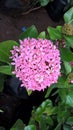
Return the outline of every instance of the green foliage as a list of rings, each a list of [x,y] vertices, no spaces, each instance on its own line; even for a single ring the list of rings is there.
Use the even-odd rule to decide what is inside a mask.
[[[70,106],[71,107],[73,107],[73,85],[71,86],[70,84],[69,89],[69,91],[66,97],[66,104]]]
[[[44,30],[43,32],[41,32],[38,36],[38,38],[42,38],[45,39],[46,38],[46,34]]]
[[[11,54],[10,55],[10,50],[14,49],[13,48],[13,46],[18,46],[18,43],[17,42],[12,40],[8,40],[8,41],[1,42],[0,45],[0,60],[1,62],[10,63],[11,60],[9,58]]]
[[[47,28],[47,30],[49,34],[50,39],[54,40],[61,39],[62,39],[61,26],[57,26],[56,28],[50,27]]]
[[[24,122],[23,124],[22,120],[18,119],[11,129],[9,130],[24,130]]]
[[[64,37],[66,41],[66,43],[68,47],[72,47],[73,49],[73,36],[64,36]]]
[[[23,39],[27,37],[34,38],[32,37],[37,38],[38,34],[37,27],[36,29],[35,25],[30,26],[32,27],[27,28],[27,30],[21,34],[20,39]]]
[[[42,6],[46,6],[49,2],[54,1],[52,0],[39,0],[40,5]]]
[[[11,130],[17,130],[17,128],[11,128]]]
[[[73,7],[69,9],[64,15],[64,19],[65,23],[71,23],[73,26]]]
[[[73,128],[71,126],[65,125],[63,126],[63,130],[73,130]]]
[[[2,65],[4,66],[0,66],[0,73],[2,73],[8,75],[12,75],[12,66],[10,65]]]
[[[36,129],[35,125],[29,125],[25,127],[24,130],[36,130]]]
[[[71,125],[72,127],[73,123],[73,116],[72,116],[68,118],[66,122],[66,124]]]
[[[73,35],[71,36],[69,36],[62,34],[62,26],[57,26],[56,28],[50,27],[47,28],[47,33],[46,35],[45,31],[41,32],[38,34],[37,28],[33,25],[31,27],[27,28],[27,30],[21,34],[20,39],[23,39],[27,37],[41,38],[45,39],[45,38],[49,39],[55,43],[58,42],[58,47],[60,51],[61,61],[61,74],[59,78],[57,83],[50,86],[47,90],[45,95],[44,100],[38,107],[33,107],[33,111],[32,109],[30,120],[27,126],[25,126],[23,122],[19,119],[13,126],[11,129],[12,130],[72,130],[73,128],[73,85],[71,82],[72,79],[73,81],[73,67],[71,64],[72,61],[73,63],[73,53],[70,48],[71,46],[73,49]],[[6,81],[6,76],[8,75],[12,75],[11,73],[12,69],[13,69],[11,65],[10,66],[11,61],[9,58],[11,54],[10,55],[10,50],[12,49],[14,45],[19,45],[16,41],[8,40],[9,41],[5,41],[0,44],[0,91],[4,90],[3,89],[5,79]],[[73,7],[67,11],[64,15],[64,22],[67,23],[71,23],[72,25],[73,15]],[[49,2],[48,0],[44,1],[45,0],[41,1],[43,6]],[[31,94],[31,93],[29,90],[29,94]],[[3,111],[1,110],[0,110],[1,113]],[[1,127],[0,130],[3,130]],[[64,42],[64,47],[63,45]]]
[[[73,61],[73,53],[69,50],[71,49],[65,48],[60,48],[60,52],[62,61],[67,61],[68,62]]]
[[[55,87],[55,85],[50,85],[52,86],[48,88],[46,94],[45,93],[45,98],[48,98],[50,94]]]
[[[69,62],[64,61],[64,65],[66,72],[66,74],[68,74],[72,71],[71,64],[70,66]]]
[[[53,126],[53,121],[51,117],[52,113],[53,114],[55,110],[55,107],[54,109],[51,101],[52,100],[46,99],[48,100],[43,101],[41,105],[35,110],[36,109],[33,109],[32,114],[32,116],[30,120],[30,125],[32,121],[33,123],[34,121],[34,125],[37,121],[38,126],[40,129],[41,130],[48,130],[50,124],[50,126]],[[48,125],[48,126],[47,127],[47,125]]]

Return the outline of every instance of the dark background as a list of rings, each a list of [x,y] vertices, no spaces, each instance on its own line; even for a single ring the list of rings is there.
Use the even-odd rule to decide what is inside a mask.
[[[44,31],[46,31],[47,27],[50,26],[55,27],[57,25],[62,25],[63,23],[63,18],[58,22],[54,22],[49,16],[46,10],[42,7],[40,9],[28,12],[25,14],[24,12],[22,16],[20,13],[20,15],[15,17],[13,16],[8,15],[7,13],[5,14],[4,15],[1,11],[0,14],[0,42],[6,40],[18,40],[20,35],[21,35],[22,31],[23,26],[24,27],[28,28],[26,27],[29,27],[34,24],[37,28],[39,32]]]

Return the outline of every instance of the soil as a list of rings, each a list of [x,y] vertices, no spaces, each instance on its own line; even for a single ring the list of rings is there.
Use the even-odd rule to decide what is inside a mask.
[[[48,26],[56,27],[54,26],[58,25],[62,25],[63,23],[63,18],[58,22],[56,22],[52,21],[47,12],[44,8],[41,7],[40,9],[32,11],[28,11],[27,13],[22,13],[24,14],[14,17],[15,16],[11,16],[7,14],[0,13],[0,42],[4,41],[5,40],[18,40],[20,35],[21,35],[22,31],[22,28],[25,27],[27,28],[31,26],[31,25],[35,25],[37,28],[39,32],[44,31],[46,31]]]

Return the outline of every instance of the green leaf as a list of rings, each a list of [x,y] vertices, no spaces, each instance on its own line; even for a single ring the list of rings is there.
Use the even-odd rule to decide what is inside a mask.
[[[8,63],[10,63],[11,60],[9,58],[11,54],[10,51],[11,50],[13,49],[13,46],[18,46],[18,43],[17,42],[12,40],[8,40],[8,41],[1,42],[0,45],[0,61]]]
[[[13,126],[11,130],[24,130],[24,124],[22,120],[18,119],[14,125]]]
[[[46,38],[46,34],[44,30],[43,32],[41,32],[38,36],[38,38],[42,38],[45,39]]]
[[[17,130],[17,128],[12,128],[9,130]]]
[[[40,118],[39,122],[39,126],[40,130],[49,130],[49,126],[50,124],[53,125],[51,124],[52,122],[51,123],[48,121],[52,121],[50,120],[49,120],[47,116],[45,115],[41,115]]]
[[[55,27],[57,28],[49,27],[48,26],[47,30],[49,34],[50,39],[54,40],[61,39],[62,39],[61,27]]]
[[[65,48],[60,48],[60,54],[62,61],[67,61],[68,62],[73,61],[73,55],[71,51],[69,49]]]
[[[52,106],[52,101],[48,99],[46,99],[46,100],[42,102],[42,103],[36,110],[36,116],[39,116],[43,114],[44,113],[49,114],[47,115],[51,115],[53,111]]]
[[[36,126],[34,125],[29,125],[25,127],[24,130],[36,130]]]
[[[61,100],[65,102],[66,100],[67,92],[67,88],[59,88],[59,95],[61,99]]]
[[[61,123],[59,123],[54,130],[61,130]]]
[[[41,105],[41,106],[43,109],[47,107],[48,105],[48,107],[51,106],[52,106],[52,101],[50,99],[46,99],[48,100],[43,101]]]
[[[27,90],[28,95],[30,96],[32,94],[32,90]]]
[[[68,118],[66,122],[66,124],[71,125],[72,127],[73,123],[73,116],[72,116]]]
[[[56,26],[56,28],[61,34],[62,30],[62,26],[58,26],[60,25]]]
[[[49,87],[51,88],[48,88],[46,93],[45,98],[48,98],[50,94],[53,89],[53,87]]]
[[[24,40],[23,39],[28,37],[33,38],[37,38],[38,34],[38,32],[35,26],[33,24],[31,27],[27,28],[27,30],[21,34],[23,35],[20,36],[20,39]]]
[[[49,125],[53,126],[53,119],[49,116],[47,116],[47,120]]]
[[[73,107],[73,95],[67,95],[66,100],[66,104],[70,106],[71,107]]]
[[[73,36],[64,36],[65,40],[66,40],[66,44],[70,47],[73,47]]]
[[[66,99],[66,104],[70,106],[71,107],[73,107],[73,84],[70,85],[70,83],[68,87],[67,90],[68,88],[68,93]]]
[[[73,7],[71,7],[64,15],[64,19],[65,23],[69,23],[73,24],[73,23],[72,19],[73,21]],[[71,22],[71,21],[72,21],[72,22]]]
[[[64,76],[61,76],[58,78],[58,83],[57,83],[57,86],[58,88],[64,88],[64,85],[66,81],[66,78],[65,75]],[[59,85],[62,85],[61,87]],[[63,87],[62,86],[63,86]]]
[[[73,130],[73,127],[72,129],[70,125],[69,127],[66,123],[63,127],[63,130]]]
[[[45,6],[52,0],[39,0],[39,1],[41,5],[41,6]]]
[[[45,98],[48,98],[53,89],[56,88],[56,84],[51,85],[49,88],[48,88],[46,93]]]
[[[66,74],[69,74],[70,73],[72,69],[69,63],[69,62],[64,61],[63,64],[64,62],[65,71],[66,69]]]
[[[12,69],[11,65],[3,65],[5,66],[0,66],[0,73],[7,74],[8,75],[12,75]]]

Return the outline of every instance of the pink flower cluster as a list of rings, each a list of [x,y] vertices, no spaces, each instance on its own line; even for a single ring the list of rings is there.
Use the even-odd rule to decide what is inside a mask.
[[[11,55],[12,62],[11,64],[15,66],[15,69],[13,73],[14,74],[22,81],[22,85],[20,85],[26,87],[27,90],[31,90],[33,91],[37,90],[39,91],[43,90],[47,87],[50,87],[50,85],[57,82],[58,78],[58,77],[60,74],[60,53],[58,49],[57,49],[55,45],[53,45],[51,41],[46,39],[44,40],[40,38],[39,39],[31,38],[26,38],[22,41],[21,39],[20,42],[20,46],[18,47],[19,46],[14,46],[12,51],[11,49],[12,57]]]

